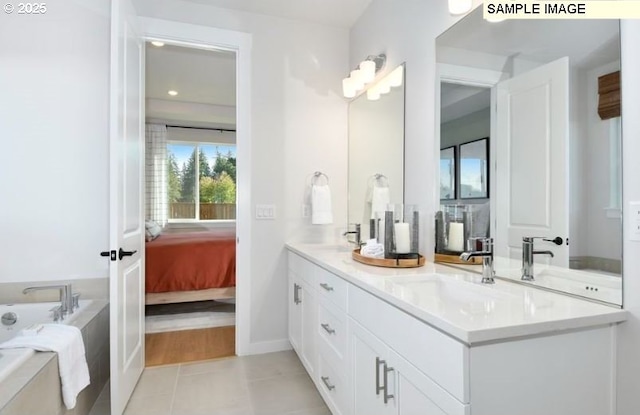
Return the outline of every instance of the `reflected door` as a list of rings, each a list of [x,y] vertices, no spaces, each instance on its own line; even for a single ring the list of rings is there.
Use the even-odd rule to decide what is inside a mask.
[[[569,222],[568,218],[569,206],[568,183],[569,173],[568,154],[569,132],[569,59],[565,57],[497,84],[496,177],[496,207],[494,216],[496,220],[495,249],[496,255],[519,259],[522,253],[522,238],[528,236],[560,237],[567,239]],[[552,250],[555,258],[536,256],[535,261],[565,267],[569,266],[569,250],[567,244],[559,246],[543,241],[536,241],[536,250]]]

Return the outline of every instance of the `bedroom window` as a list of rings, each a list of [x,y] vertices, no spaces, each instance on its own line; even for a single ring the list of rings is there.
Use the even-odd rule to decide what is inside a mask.
[[[223,144],[168,142],[167,147],[167,191],[169,202],[169,219],[178,221],[183,220],[236,220],[236,149],[234,145]]]

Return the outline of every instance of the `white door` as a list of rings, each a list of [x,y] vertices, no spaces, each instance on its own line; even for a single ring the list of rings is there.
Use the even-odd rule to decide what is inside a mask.
[[[568,156],[569,134],[569,59],[565,57],[497,84],[496,175],[496,200],[495,209],[496,227],[494,246],[496,255],[517,259],[521,258],[523,236],[559,238],[568,239],[568,219],[569,205],[568,191],[569,169]],[[536,261],[568,267],[569,251],[567,244],[558,245],[536,239],[535,250],[552,250],[555,258],[536,256]]]
[[[112,258],[110,270],[110,307],[111,415],[121,415],[144,368],[144,211],[142,186],[144,162],[143,97],[142,91],[144,44],[135,29],[135,12],[129,0],[112,0],[111,62],[110,169],[110,244]]]

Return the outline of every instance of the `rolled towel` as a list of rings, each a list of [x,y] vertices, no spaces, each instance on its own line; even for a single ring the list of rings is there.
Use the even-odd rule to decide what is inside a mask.
[[[372,240],[367,241],[367,244],[361,247],[360,253],[362,256],[374,258],[384,258],[384,246],[376,241],[375,239],[370,239]]]
[[[333,223],[331,193],[328,185],[312,185],[311,197],[312,211],[312,224],[329,224]]]
[[[390,202],[390,192],[388,187],[381,187],[374,184],[372,189],[371,208],[371,218],[373,219],[377,218],[375,217],[376,212],[383,212],[387,210],[387,206]]]
[[[89,372],[85,356],[85,350],[81,332],[78,328],[70,325],[56,324],[43,324],[41,329],[34,335],[30,333],[26,335],[21,334],[5,342],[0,344],[0,349],[23,348],[30,348],[37,351],[52,351],[58,354],[59,373],[61,380],[63,401],[67,409],[73,409],[76,405],[77,396],[90,382]]]

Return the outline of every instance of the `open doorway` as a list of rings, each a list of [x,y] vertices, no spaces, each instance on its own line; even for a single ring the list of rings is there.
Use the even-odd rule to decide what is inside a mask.
[[[211,359],[235,354],[236,218],[236,55],[235,51],[203,49],[154,41],[146,44],[145,98],[146,148],[145,210],[147,219],[145,337],[147,366]]]

